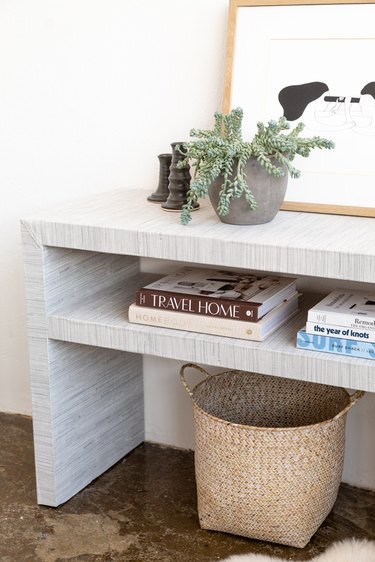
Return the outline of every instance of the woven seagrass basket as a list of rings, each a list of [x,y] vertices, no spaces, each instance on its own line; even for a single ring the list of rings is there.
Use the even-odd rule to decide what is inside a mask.
[[[351,396],[345,389],[326,385],[233,370],[211,376],[198,365],[188,363],[181,368],[181,379],[192,399],[195,425],[195,464],[197,487],[199,521],[202,528],[236,534],[265,541],[275,542],[301,548],[305,546],[331,510],[337,496],[343,468],[346,414],[365,392],[357,391]],[[186,368],[194,368],[208,377],[191,390],[185,379]]]

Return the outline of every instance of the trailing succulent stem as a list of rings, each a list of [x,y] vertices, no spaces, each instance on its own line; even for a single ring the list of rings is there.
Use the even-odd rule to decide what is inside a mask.
[[[219,196],[218,214],[223,216],[228,214],[231,201],[244,195],[248,203],[250,209],[255,209],[257,205],[246,177],[245,170],[245,165],[248,159],[252,157],[256,158],[269,174],[279,177],[284,175],[286,168],[292,177],[299,177],[300,172],[290,164],[296,154],[307,158],[313,148],[333,148],[334,144],[330,141],[317,136],[309,138],[300,138],[299,135],[305,125],[301,123],[291,130],[289,124],[283,116],[277,121],[270,121],[266,126],[262,123],[257,123],[257,131],[252,141],[242,141],[242,126],[243,112],[241,108],[236,108],[228,114],[215,113],[215,121],[213,130],[192,129],[190,135],[194,140],[177,147],[185,157],[177,166],[184,167],[190,162],[195,169],[194,178],[191,183],[187,196],[187,201],[181,212],[181,222],[186,225],[191,219],[191,212],[198,199],[206,196],[210,185],[217,177],[222,176],[223,180]],[[283,132],[290,130],[287,134]]]

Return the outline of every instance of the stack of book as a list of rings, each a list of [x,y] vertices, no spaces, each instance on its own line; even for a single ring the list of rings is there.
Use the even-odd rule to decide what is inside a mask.
[[[136,294],[136,302],[129,307],[129,322],[243,339],[262,341],[298,311],[298,297],[295,278],[259,274],[254,272],[241,273],[224,270],[217,270],[194,267],[183,267],[174,273],[166,276],[138,290]]]
[[[306,327],[297,333],[297,348],[306,349],[369,359],[375,359],[375,293],[369,293],[361,291],[347,290],[335,290],[308,311]]]

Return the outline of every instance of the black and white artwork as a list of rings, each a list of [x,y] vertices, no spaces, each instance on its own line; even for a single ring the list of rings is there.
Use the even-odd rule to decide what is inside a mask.
[[[375,81],[368,83],[358,92],[345,92],[341,94],[332,90],[326,83],[316,81],[307,83],[290,85],[285,87],[279,92],[278,97],[285,118],[292,123],[301,119],[309,129],[322,131],[333,132],[351,129],[354,134],[375,136]]]
[[[337,148],[331,151],[313,151],[308,159],[297,157],[294,164],[302,171],[299,179],[289,179],[286,202],[342,207],[342,214],[356,214],[355,206],[360,214],[375,216],[375,88],[375,68],[372,62],[375,54],[375,4],[263,6],[238,7],[231,85],[231,108],[241,106],[244,110],[244,137],[253,135],[258,121],[268,121],[284,115],[292,127],[302,121],[304,125],[303,136],[319,135],[334,141]]]

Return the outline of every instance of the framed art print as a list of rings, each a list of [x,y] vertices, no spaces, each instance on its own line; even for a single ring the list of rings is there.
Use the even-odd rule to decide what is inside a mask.
[[[302,171],[299,179],[289,178],[288,187],[282,209],[364,216],[375,216],[375,64],[375,4],[371,2],[329,4],[322,2],[307,4],[297,0],[284,3],[268,0],[259,1],[231,0],[229,13],[223,109],[225,113],[236,107],[242,107],[244,111],[243,129],[245,141],[253,136],[258,121],[276,120],[283,114],[293,127],[301,121],[306,125],[301,136],[311,137],[318,135],[334,141],[335,150],[314,150],[308,158],[297,157],[293,164]]]

